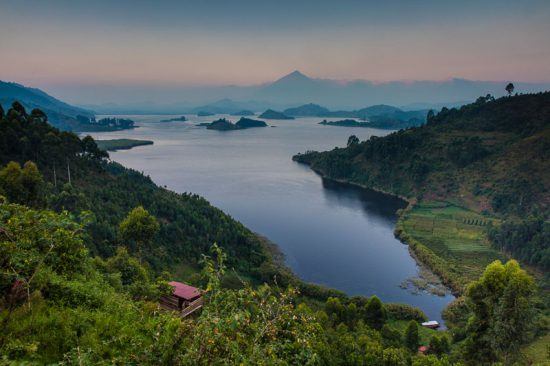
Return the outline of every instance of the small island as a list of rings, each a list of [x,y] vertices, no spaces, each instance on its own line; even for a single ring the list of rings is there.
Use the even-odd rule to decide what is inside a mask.
[[[207,124],[202,123],[198,125],[206,125],[207,129],[223,131],[236,130],[240,130],[249,128],[260,127],[267,127],[267,124],[265,122],[242,117],[238,122],[234,124],[230,121],[224,118],[216,120],[211,123]]]
[[[103,150],[108,151],[127,150],[138,146],[153,145],[154,142],[149,140],[125,139],[111,139],[109,140],[95,140],[98,147]]]
[[[248,110],[243,110],[230,114],[233,116],[252,116],[256,114],[252,111]]]
[[[362,122],[355,120],[351,119],[347,119],[335,121],[327,121],[326,119],[320,122],[319,123],[319,124],[324,125],[336,126],[353,127],[371,127],[371,124],[368,122]]]
[[[294,119],[294,117],[288,116],[281,112],[275,111],[271,109],[268,109],[258,117],[260,118],[267,119],[286,120],[290,120]]]
[[[416,118],[412,118],[408,120],[401,120],[399,119],[381,116],[369,117],[369,121],[365,122],[361,122],[353,119],[347,119],[335,121],[330,121],[324,120],[318,123],[324,125],[334,126],[353,127],[361,127],[382,129],[395,130],[403,129],[411,127],[418,126],[423,124],[422,120]]]
[[[184,116],[179,116],[181,117],[177,117],[168,119],[161,120],[160,122],[183,122],[187,121],[186,117]]]
[[[136,128],[135,124],[133,120],[129,119],[114,117],[108,117],[97,120],[95,117],[90,117],[79,115],[75,118],[82,126],[86,126],[85,130],[90,132],[95,131],[101,132],[108,131],[116,131]]]
[[[199,111],[197,114],[197,116],[201,117],[212,116],[215,114],[210,112],[204,111]]]

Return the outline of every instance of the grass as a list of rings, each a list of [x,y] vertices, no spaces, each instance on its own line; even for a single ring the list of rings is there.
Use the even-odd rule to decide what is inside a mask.
[[[109,151],[113,151],[129,149],[138,146],[148,145],[152,145],[153,141],[148,140],[126,139],[112,139],[110,140],[96,140],[98,147],[103,150]]]
[[[417,204],[410,210],[405,211],[401,217],[397,228],[406,234],[408,239],[419,243],[438,257],[439,271],[447,272],[447,276],[437,273],[442,277],[448,277],[454,290],[459,293],[466,284],[478,278],[483,272],[486,266],[493,261],[498,259],[505,261],[506,257],[500,252],[491,247],[486,235],[487,225],[498,225],[498,220],[446,202],[431,202]]]

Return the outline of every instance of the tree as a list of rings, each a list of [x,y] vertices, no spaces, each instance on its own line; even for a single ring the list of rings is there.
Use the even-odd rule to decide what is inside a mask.
[[[27,115],[27,113],[23,105],[19,102],[18,101],[14,101],[12,104],[12,109],[20,115],[26,117]]]
[[[430,109],[427,114],[426,120],[428,124],[432,122],[435,116],[435,115],[434,111]]]
[[[123,240],[132,242],[136,244],[138,253],[140,260],[142,259],[142,252],[145,246],[149,245],[151,241],[158,231],[160,227],[158,222],[154,216],[153,216],[140,205],[132,210],[120,224],[119,229]]]
[[[506,264],[496,261],[489,265],[480,279],[470,284],[465,292],[468,307],[473,314],[468,325],[468,337],[465,344],[466,356],[470,359],[479,362],[494,362],[500,359],[506,364],[512,363],[519,353],[519,349],[525,339],[533,318],[534,312],[533,298],[535,291],[534,279],[524,271],[515,260],[510,260]]]
[[[354,135],[350,135],[348,139],[347,144],[348,147],[353,145],[357,145],[360,141],[358,137]]]
[[[41,199],[41,192],[43,184],[43,180],[42,176],[37,167],[35,163],[29,161],[25,163],[21,172],[21,184],[25,197],[23,198],[23,202],[30,206],[36,206],[40,203]]]
[[[434,335],[433,335],[430,340],[429,345],[429,353],[434,354],[439,356],[443,354],[448,353],[450,349],[450,346],[449,341],[446,335],[440,335],[442,336]]]
[[[16,204],[6,204],[0,202],[0,272],[0,289],[4,290],[11,287],[21,286],[26,294],[27,301],[30,301],[30,296],[33,291],[40,291],[49,281],[57,275],[69,278],[76,273],[84,273],[86,269],[83,264],[86,260],[88,253],[84,246],[83,241],[82,227],[71,219],[68,213],[57,214],[50,211],[38,211]],[[9,292],[2,292],[3,296],[9,296]],[[2,310],[2,302],[0,299],[0,310]]]
[[[365,307],[365,322],[370,326],[375,329],[380,330],[383,326],[387,318],[387,314],[383,304],[379,298],[374,295],[368,301]]]
[[[41,192],[43,184],[42,176],[38,170],[37,165],[30,161],[26,162],[22,170],[19,163],[11,161],[0,172],[0,192],[4,193],[10,202],[25,204],[31,206],[37,206],[41,200]]]
[[[3,119],[5,113],[3,108],[1,104],[0,105],[0,120]]]
[[[513,93],[514,89],[515,88],[513,83],[508,83],[505,88],[505,89],[509,96]]]
[[[419,344],[419,332],[417,323],[415,321],[411,320],[408,324],[405,333],[404,339],[406,347],[408,347],[412,352],[416,352],[418,348]]]

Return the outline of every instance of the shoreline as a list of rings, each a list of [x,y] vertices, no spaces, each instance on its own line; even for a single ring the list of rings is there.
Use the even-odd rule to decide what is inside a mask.
[[[444,285],[445,289],[455,297],[461,296],[463,291],[462,287],[446,276],[446,273],[438,269],[434,262],[438,260],[442,261],[444,260],[436,256],[431,250],[421,243],[409,237],[402,227],[401,221],[405,213],[411,210],[417,203],[417,198],[410,198],[380,189],[368,186],[358,183],[330,177],[320,170],[313,168],[310,164],[302,162],[296,162],[299,164],[304,164],[321,177],[321,178],[342,184],[358,187],[362,189],[374,191],[399,198],[408,204],[405,208],[397,211],[398,219],[394,231],[394,236],[403,244],[408,246],[409,253],[419,268],[419,271],[423,269],[428,271],[440,281]]]

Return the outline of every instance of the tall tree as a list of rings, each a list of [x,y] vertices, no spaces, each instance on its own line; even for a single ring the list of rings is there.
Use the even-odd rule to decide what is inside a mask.
[[[359,138],[357,136],[353,135],[352,135],[348,137],[347,145],[348,147],[353,145],[357,145],[359,142]]]
[[[505,88],[505,89],[510,97],[514,90],[514,88],[515,88],[513,83],[508,83],[506,87]]]
[[[145,246],[150,245],[153,238],[158,231],[160,227],[157,219],[141,206],[138,206],[132,210],[120,224],[119,228],[123,240],[135,243],[140,260],[142,259],[142,252]]]
[[[430,109],[427,114],[426,119],[426,120],[428,124],[432,122],[432,121],[435,116],[434,110]]]
[[[412,320],[408,323],[406,330],[405,331],[405,344],[410,350],[414,352],[417,351],[419,343],[419,334],[418,325],[416,321]]]
[[[468,326],[469,336],[465,344],[467,357],[478,362],[493,362],[501,360],[507,365],[513,363],[519,354],[519,349],[525,339],[534,315],[533,297],[535,292],[534,279],[524,271],[515,260],[510,260],[506,264],[496,261],[489,265],[480,279],[470,284],[466,292],[467,305],[473,314]]]
[[[382,328],[386,320],[387,316],[386,310],[385,310],[384,306],[381,301],[378,297],[374,295],[368,301],[365,307],[365,320],[368,325],[378,330]]]

